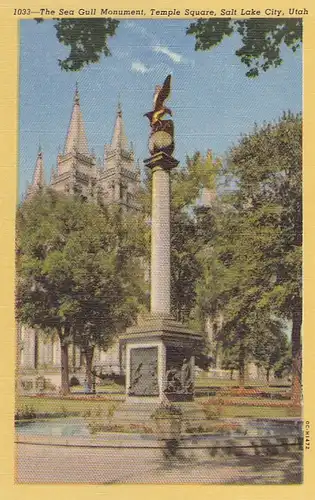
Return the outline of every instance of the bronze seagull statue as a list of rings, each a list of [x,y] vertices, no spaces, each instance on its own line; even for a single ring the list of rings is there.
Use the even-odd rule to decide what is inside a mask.
[[[166,113],[172,116],[172,111],[168,108],[164,106],[164,102],[168,99],[171,89],[171,75],[168,75],[165,80],[162,86],[158,85],[155,89],[154,98],[154,110],[145,114],[144,116],[148,117],[151,127],[154,129],[161,124],[161,120]]]

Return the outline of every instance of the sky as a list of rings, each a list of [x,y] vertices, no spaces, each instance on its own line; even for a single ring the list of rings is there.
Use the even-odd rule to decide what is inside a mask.
[[[118,100],[121,100],[127,138],[133,142],[136,158],[140,158],[140,163],[149,156],[148,147],[149,123],[143,114],[151,110],[155,85],[162,84],[167,74],[172,73],[172,92],[168,105],[173,111],[176,147],[174,156],[183,163],[186,156],[198,151],[204,154],[210,148],[215,155],[222,156],[236,143],[241,134],[250,132],[255,124],[277,120],[284,111],[300,112],[302,108],[302,55],[300,51],[294,53],[284,46],[282,54],[284,61],[280,67],[263,73],[256,79],[250,79],[245,76],[246,68],[234,54],[239,45],[238,35],[225,39],[223,43],[210,51],[195,52],[195,37],[184,34],[190,20],[121,20],[115,37],[109,39],[109,47],[113,56],[101,58],[100,62],[89,66],[78,72],[65,72],[59,68],[57,60],[67,56],[69,50],[58,42],[52,20],[47,20],[39,25],[34,20],[21,20],[20,28],[19,185],[19,198],[32,178],[39,144],[43,149],[46,177],[49,182],[51,168],[56,165],[57,149],[63,149],[72,108],[76,81],[79,87],[81,108],[85,122],[89,146],[98,157],[103,157],[104,144],[110,143],[114,125]]]

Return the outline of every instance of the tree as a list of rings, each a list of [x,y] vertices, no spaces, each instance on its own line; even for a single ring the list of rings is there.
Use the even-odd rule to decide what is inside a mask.
[[[63,60],[58,59],[58,63],[62,70],[69,71],[76,71],[80,70],[85,66],[99,61],[101,55],[110,56],[111,54],[108,44],[108,38],[113,37],[119,24],[119,20],[115,20],[110,18],[74,19],[63,18],[61,19],[55,19],[56,36],[60,43],[70,48],[69,56]],[[42,22],[44,19],[37,19],[37,22]]]
[[[225,348],[222,354],[222,368],[230,371],[230,380],[233,380],[233,374],[234,370],[238,370],[239,366],[238,360],[238,356],[237,347],[232,345]]]
[[[230,172],[237,178],[238,186],[235,202],[237,207],[246,207],[247,215],[259,221],[259,233],[266,236],[263,252],[257,254],[257,248],[252,241],[257,258],[264,259],[265,264],[260,266],[264,273],[260,277],[261,282],[257,305],[261,308],[269,307],[274,314],[292,321],[292,354],[293,364],[292,397],[293,402],[299,403],[301,395],[301,377],[302,355],[301,336],[302,314],[302,121],[301,116],[287,113],[275,124],[267,124],[260,128],[256,127],[253,134],[243,137],[239,145],[232,151]]]
[[[172,181],[171,212],[171,292],[172,312],[178,321],[188,322],[193,319],[192,315],[196,302],[196,286],[202,272],[201,255],[204,247],[213,239],[214,223],[213,210],[203,204],[202,197],[205,192],[211,196],[213,204],[216,193],[218,177],[221,169],[221,161],[213,157],[210,149],[204,158],[198,151],[191,158],[187,157],[185,165],[173,173]]]
[[[249,77],[257,77],[261,71],[266,71],[272,67],[278,67],[283,61],[281,54],[281,50],[283,43],[294,52],[301,46],[302,40],[302,19],[297,18],[293,19],[284,18],[270,19],[264,19],[252,18],[236,20],[228,18],[222,19],[201,19],[190,24],[186,31],[187,35],[193,35],[196,39],[195,50],[210,50],[218,45],[227,37],[236,33],[240,35],[242,44],[240,48],[236,50],[235,54],[249,69],[245,75]]]
[[[135,252],[133,237],[128,239],[127,227],[117,212],[106,210],[96,204],[84,202],[80,199],[67,196],[48,190],[40,193],[23,203],[17,213],[17,284],[16,303],[17,317],[19,321],[32,327],[38,327],[48,335],[58,334],[61,346],[61,361],[62,391],[64,395],[69,392],[68,359],[68,345],[73,342],[86,349],[89,374],[91,369],[91,354],[95,345],[106,346],[115,333],[132,322],[137,311],[137,294],[141,295],[138,268],[136,278],[133,271],[135,266],[134,259],[140,252],[138,246]]]
[[[200,19],[187,27],[186,34],[196,36],[195,50],[210,50],[221,43],[226,37],[237,33],[240,37],[243,45],[234,53],[249,69],[246,75],[250,77],[257,77],[261,71],[266,71],[270,68],[279,66],[283,61],[281,54],[281,50],[283,43],[295,52],[301,46],[303,33],[302,18],[288,18],[266,19],[252,18],[236,20],[228,18],[220,19]],[[55,19],[56,36],[61,43],[70,48],[69,56],[63,60],[58,60],[59,66],[65,71],[77,71],[89,64],[98,62],[102,54],[106,56],[111,55],[108,45],[108,38],[115,35],[120,21],[109,18],[101,19],[87,19]],[[38,23],[44,19],[37,19]]]
[[[274,367],[274,373],[277,378],[282,378],[282,377],[291,375],[292,371],[292,353],[291,355],[292,349],[290,344],[289,342],[287,351],[284,354],[276,363]]]
[[[256,345],[254,349],[254,356],[257,366],[265,368],[267,384],[269,384],[271,370],[277,371],[277,369],[285,359],[287,360],[289,353],[289,343],[285,332],[284,331],[284,326],[282,322],[274,318],[268,318],[267,326],[268,330],[264,331],[258,336]]]
[[[217,297],[224,321],[219,337],[225,345],[238,345],[239,359],[240,383],[244,384],[244,371],[246,359],[253,355],[258,341],[263,341],[263,337],[270,329],[272,319],[281,317],[292,321],[292,349],[293,369],[292,400],[299,403],[301,392],[301,334],[302,312],[302,123],[301,116],[287,113],[276,123],[255,127],[253,133],[243,136],[235,147],[230,151],[225,170],[229,191],[224,197],[224,208],[215,245],[220,272]],[[209,293],[210,304],[204,301],[205,309],[212,307],[213,296]]]
[[[140,306],[144,301],[145,286],[143,273],[139,267],[139,260],[144,256],[143,243],[143,232],[142,219],[135,214],[122,214],[119,207],[111,207],[109,211],[103,208],[100,212],[99,222],[93,214],[94,224],[82,234],[78,235],[74,243],[73,264],[77,286],[75,290],[78,307],[77,313],[74,319],[74,342],[85,352],[87,383],[91,390],[93,377],[92,372],[95,346],[106,350],[115,338],[117,333],[123,332],[135,319]],[[107,237],[104,245],[104,236],[107,232]]]

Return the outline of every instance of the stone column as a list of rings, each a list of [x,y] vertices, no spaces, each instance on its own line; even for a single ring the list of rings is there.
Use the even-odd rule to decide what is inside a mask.
[[[44,363],[45,365],[45,345],[41,336],[38,336],[38,365],[39,369]]]
[[[152,169],[152,210],[151,233],[151,311],[152,315],[170,316],[170,170],[178,165],[178,161],[166,154],[161,152],[154,155],[145,162],[146,166]]]
[[[80,368],[81,364],[80,354],[81,354],[80,348],[77,346],[76,345],[75,352],[75,366],[76,368]]]
[[[58,337],[57,336],[54,340],[53,349],[53,365],[56,367],[60,367],[61,363],[61,354],[60,345],[60,341]]]
[[[21,362],[25,368],[35,368],[35,333],[33,329],[22,326],[21,331],[21,337],[23,348]]]

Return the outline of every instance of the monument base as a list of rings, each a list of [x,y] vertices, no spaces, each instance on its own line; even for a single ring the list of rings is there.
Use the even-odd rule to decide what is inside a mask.
[[[184,402],[188,402],[193,401],[194,397],[192,393],[185,394],[175,393],[165,393],[165,398],[170,402],[179,402],[177,403]]]
[[[194,383],[195,361],[194,356],[199,352],[202,341],[202,335],[189,329],[169,316],[151,315],[141,319],[137,325],[127,330],[126,334],[120,337],[120,342],[126,349],[126,398],[128,402],[141,404],[145,401],[158,404],[163,401],[176,402],[192,401],[194,396]]]

